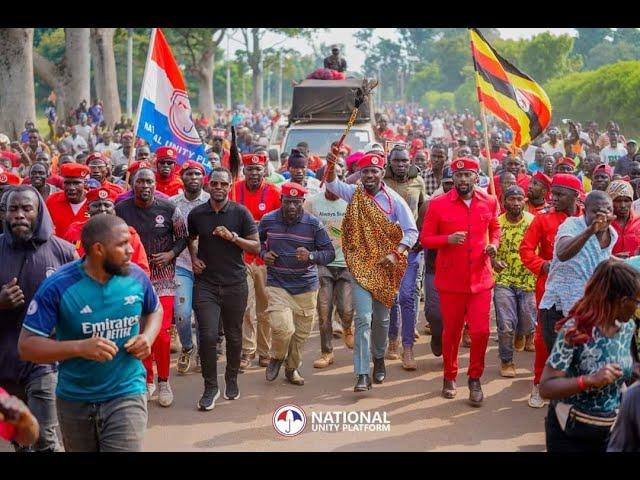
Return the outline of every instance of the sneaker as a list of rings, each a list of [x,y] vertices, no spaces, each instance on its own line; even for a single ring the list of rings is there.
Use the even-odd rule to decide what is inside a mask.
[[[417,369],[417,363],[414,357],[413,346],[409,345],[410,346],[404,346],[403,350],[402,359],[402,365],[403,369],[412,371]]]
[[[389,339],[388,347],[387,350],[386,354],[384,358],[388,360],[397,360],[401,357],[400,356],[398,352],[398,339]]]
[[[177,370],[180,375],[184,375],[187,374],[191,366],[195,350],[193,347],[187,351],[183,348],[178,359],[177,364]]]
[[[525,343],[524,350],[527,352],[535,352],[534,335],[533,333],[525,336]]]
[[[182,349],[176,326],[172,324],[170,331],[171,340],[170,345],[170,352],[173,353],[177,353],[181,351]]]
[[[543,408],[545,405],[545,400],[540,396],[539,389],[539,385],[533,385],[530,396],[528,400],[528,405],[532,408]]]
[[[344,333],[343,338],[344,342],[347,347],[347,348],[352,350],[354,347],[354,340],[353,329],[349,327],[344,329]]]
[[[220,394],[218,387],[206,387],[204,392],[197,405],[197,408],[202,411],[208,411],[212,410],[215,406],[215,401],[219,398]]]
[[[244,372],[247,369],[251,366],[252,362],[255,358],[255,354],[243,354],[242,353],[239,367],[240,371]]]
[[[343,335],[343,327],[337,321],[333,320],[332,323],[333,334],[334,338],[341,338]]]
[[[516,370],[513,362],[501,362],[500,373],[501,377],[513,378],[517,377],[516,376]]]
[[[523,335],[515,335],[514,338],[514,342],[513,347],[514,345],[514,350],[520,352],[524,351],[525,345],[525,336]]]
[[[156,387],[155,383],[147,383],[147,397],[149,401],[152,400],[153,397],[156,391]]]
[[[240,394],[239,389],[237,382],[237,378],[225,378],[225,389],[224,398],[228,400],[235,400],[240,398]]]
[[[319,359],[315,360],[313,364],[314,368],[325,368],[334,363],[334,355],[332,352],[326,353],[322,352]]]
[[[168,407],[172,405],[174,398],[170,385],[168,381],[164,382],[158,382],[158,398],[159,404],[163,407]]]

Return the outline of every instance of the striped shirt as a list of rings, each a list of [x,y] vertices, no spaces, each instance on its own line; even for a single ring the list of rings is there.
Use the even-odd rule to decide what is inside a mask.
[[[268,251],[272,251],[278,255],[273,266],[267,266],[267,286],[279,287],[294,295],[305,293],[319,289],[319,283],[316,265],[327,265],[335,259],[335,251],[330,238],[324,226],[318,218],[307,213],[303,213],[299,220],[293,224],[285,223],[281,209],[277,209],[262,217],[258,228],[261,247],[260,257],[263,258]],[[303,262],[296,259],[296,251],[298,247],[304,247],[315,256],[313,262]]]

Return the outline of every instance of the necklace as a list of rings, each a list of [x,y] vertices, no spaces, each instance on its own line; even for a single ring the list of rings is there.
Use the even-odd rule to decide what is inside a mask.
[[[378,202],[375,198],[375,196],[370,194],[363,188],[363,189],[368,197],[374,202],[381,211],[387,215],[390,215],[393,209],[393,205],[392,200],[390,196],[382,184],[380,190],[385,194],[388,200],[389,204],[389,209],[388,211],[383,208]]]

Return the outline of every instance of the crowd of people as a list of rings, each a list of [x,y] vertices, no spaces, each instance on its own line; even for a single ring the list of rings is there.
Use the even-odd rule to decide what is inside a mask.
[[[414,347],[422,298],[432,354],[443,359],[442,396],[456,398],[459,348],[471,348],[467,378],[470,406],[484,404],[482,385],[493,308],[497,327],[501,377],[516,378],[515,351],[536,352],[529,407],[549,406],[545,427],[548,451],[638,450],[635,379],[639,376],[635,314],[640,295],[640,160],[635,139],[624,139],[614,121],[601,133],[593,122],[584,133],[579,123],[567,120],[520,150],[511,146],[512,132],[500,122],[490,122],[486,146],[481,122],[469,111],[428,113],[416,105],[387,107],[376,118],[376,139],[359,152],[334,143],[330,152],[310,152],[305,141],[273,161],[260,137],[280,121],[280,112],[253,112],[243,109],[196,122],[213,170],[191,160],[180,164],[175,148],[162,147],[153,152],[133,135],[131,123],[124,118],[112,129],[105,129],[97,101],[86,112],[80,107],[67,127],[54,118],[55,130],[46,142],[30,121],[16,140],[0,134],[0,256],[4,261],[0,276],[0,408],[0,433],[20,450],[59,450],[58,424],[66,451],[141,451],[147,420],[148,401],[167,408],[174,403],[169,355],[178,353],[177,374],[202,373],[202,396],[194,401],[198,410],[212,411],[221,394],[229,401],[240,400],[239,373],[263,367],[267,382],[274,382],[283,366],[287,382],[303,387],[302,352],[317,317],[321,335],[313,368],[322,369],[334,364],[333,341],[339,337],[353,353],[354,392],[366,392],[387,379],[387,361],[400,360],[404,370],[417,370]],[[217,363],[225,355],[224,385],[219,385]]]

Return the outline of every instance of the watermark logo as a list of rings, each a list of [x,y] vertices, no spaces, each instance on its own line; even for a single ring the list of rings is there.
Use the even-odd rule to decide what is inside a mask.
[[[391,428],[391,424],[386,411],[331,411],[327,412],[311,412],[311,427],[312,431],[323,432],[390,432]]]
[[[299,407],[295,405],[283,405],[277,409],[274,413],[272,421],[274,429],[280,434],[287,437],[291,437],[301,434],[306,425],[307,421],[305,412]]]

